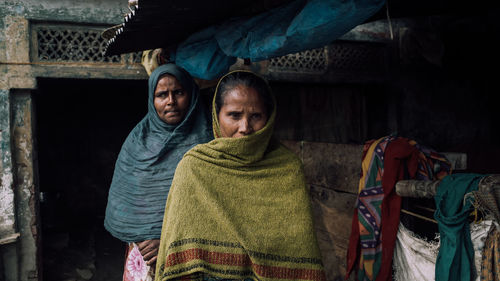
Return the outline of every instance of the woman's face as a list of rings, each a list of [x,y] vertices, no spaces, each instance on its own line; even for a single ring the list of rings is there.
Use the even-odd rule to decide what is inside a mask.
[[[238,86],[228,91],[225,95],[223,103],[218,115],[219,119],[220,130],[222,137],[233,137],[235,138],[245,136],[253,133],[263,128],[267,122],[268,116],[266,110],[265,104],[256,90],[245,86]]]
[[[190,102],[190,95],[183,89],[181,85],[175,77],[171,75],[163,75],[159,80],[154,95],[154,106],[159,117],[162,120],[168,124],[173,125],[179,124],[184,118],[189,108]]]

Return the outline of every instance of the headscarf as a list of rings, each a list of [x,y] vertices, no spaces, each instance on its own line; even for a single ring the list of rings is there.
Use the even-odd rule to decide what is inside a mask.
[[[183,69],[173,64],[160,65],[153,71],[149,79],[148,108],[148,113],[135,127],[128,136],[122,147],[117,160],[109,193],[104,224],[106,229],[115,237],[126,242],[136,242],[151,239],[158,239],[160,236],[165,203],[176,167],[185,152],[197,144],[207,142],[212,139],[208,115],[202,106],[199,94],[199,90],[192,77]],[[164,73],[175,76],[185,91],[191,95],[189,108],[183,121],[176,125],[170,125],[161,120],[154,107],[154,94],[158,81]]]
[[[215,139],[208,143],[198,145],[186,153],[178,166],[167,201],[156,271],[156,280],[166,280],[181,277],[189,279],[200,272],[217,278],[271,280],[281,279],[296,280],[325,280],[324,272],[313,226],[310,200],[300,159],[278,142],[272,138],[272,134],[276,112],[275,101],[272,114],[264,127],[253,134],[239,138],[220,138],[220,130],[214,97],[212,120]],[[215,95],[219,94],[220,81]]]

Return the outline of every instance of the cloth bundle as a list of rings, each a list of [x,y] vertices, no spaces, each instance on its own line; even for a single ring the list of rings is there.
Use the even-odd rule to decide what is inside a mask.
[[[400,223],[399,227],[394,255],[394,281],[401,281],[413,280],[426,281],[435,281],[435,271],[436,261],[439,250],[439,236],[438,234],[435,241],[428,241],[419,237]],[[489,220],[485,220],[478,224],[474,223],[470,224],[471,232],[471,239],[473,244],[476,269],[478,273],[481,266],[481,261],[484,256],[484,252],[487,248],[484,241],[488,237],[488,233],[495,228],[493,221]],[[496,279],[480,279],[483,280],[498,280]],[[490,270],[484,270],[486,275]],[[479,275],[476,280],[479,281]]]
[[[351,234],[347,256],[347,278],[357,264],[357,280],[390,280],[392,275],[392,260],[398,227],[401,205],[401,198],[393,191],[397,180],[410,179],[429,180],[440,179],[450,173],[451,165],[443,156],[430,149],[418,144],[412,140],[393,135],[366,142],[363,150],[362,167],[357,204],[353,217]]]

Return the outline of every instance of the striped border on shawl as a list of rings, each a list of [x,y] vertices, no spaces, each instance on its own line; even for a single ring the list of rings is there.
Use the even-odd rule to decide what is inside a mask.
[[[242,245],[238,243],[219,241],[205,239],[199,238],[186,238],[188,239],[177,240],[179,241],[172,242],[168,248],[169,250],[176,247],[184,245],[196,243],[199,244],[214,246],[228,247],[235,248],[239,248],[243,249]]]
[[[194,269],[204,269],[212,273],[216,273],[225,275],[242,276],[255,277],[255,274],[250,270],[225,269],[214,268],[208,264],[203,263],[199,263],[193,265],[176,270],[165,272],[165,265],[161,265],[161,271],[164,272],[162,276],[167,277],[184,273],[190,271]],[[188,278],[178,277],[181,280],[191,280]]]
[[[186,249],[169,254],[166,258],[165,263],[161,265],[160,271],[163,277],[173,277],[199,269],[215,274],[221,274],[225,276],[251,277],[259,279],[284,279],[307,280],[316,280],[325,281],[324,271],[320,269],[308,268],[303,268],[304,265],[309,264],[313,266],[321,266],[321,260],[312,258],[280,256],[245,250],[239,243],[226,242],[195,238],[191,238],[173,242],[170,246],[169,249],[184,245],[193,244],[193,248]],[[296,267],[258,264],[252,261],[252,257],[258,259],[281,263],[286,262],[290,263],[301,264],[302,266]],[[230,248],[236,248],[243,249],[245,253],[233,253],[223,252],[223,247]],[[199,244],[212,246],[221,247],[220,251],[216,251],[198,248]]]
[[[245,251],[251,257],[270,260],[280,262],[305,263],[320,265],[323,263],[320,259],[301,257],[295,257],[281,256],[272,254],[268,254],[260,252],[245,249]],[[244,249],[242,245],[238,243],[219,241],[205,239],[199,238],[189,238],[176,241],[170,244],[168,248],[169,250],[176,247],[189,244],[197,244],[215,246],[231,248],[237,248]]]
[[[167,258],[166,264],[162,265],[163,276],[170,276],[180,274],[198,268],[202,268],[214,273],[220,273],[226,275],[234,275],[243,277],[253,275],[253,271],[259,276],[266,278],[275,279],[313,280],[325,280],[324,274],[323,270],[311,269],[295,268],[261,265],[253,263],[248,255],[240,254],[233,254],[207,251],[197,248],[187,250],[183,252],[170,254]],[[168,267],[180,264],[184,264],[196,260],[201,260],[207,263],[199,263],[171,271],[165,271],[165,267]],[[223,269],[214,267],[210,265],[218,265],[231,266],[243,268],[251,268],[254,270]]]

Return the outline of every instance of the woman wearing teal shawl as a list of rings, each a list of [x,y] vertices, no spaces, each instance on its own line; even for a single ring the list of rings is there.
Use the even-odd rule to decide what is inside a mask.
[[[238,71],[227,74],[220,80],[216,90],[212,110],[214,140],[196,146],[185,154],[176,170],[170,193],[167,199],[155,277],[155,281],[178,280],[218,280],[222,279],[281,280],[310,280],[325,281],[325,275],[313,227],[310,200],[300,159],[272,137],[276,111],[276,104],[266,81],[253,73],[245,71]]]
[[[130,243],[128,257],[125,267],[124,279],[132,279],[137,272],[145,270],[149,271],[149,267],[144,264],[144,260],[148,261],[148,265],[152,265],[156,257],[156,253],[161,232],[165,203],[175,170],[184,153],[199,143],[204,143],[212,139],[210,122],[206,111],[202,106],[198,87],[191,76],[183,69],[173,64],[166,64],[158,67],[150,75],[148,86],[148,113],[135,127],[128,136],[123,145],[118,157],[109,193],[104,224],[105,228],[115,237],[125,242]],[[126,276],[128,271],[133,276]],[[136,256],[135,265],[132,258]]]

